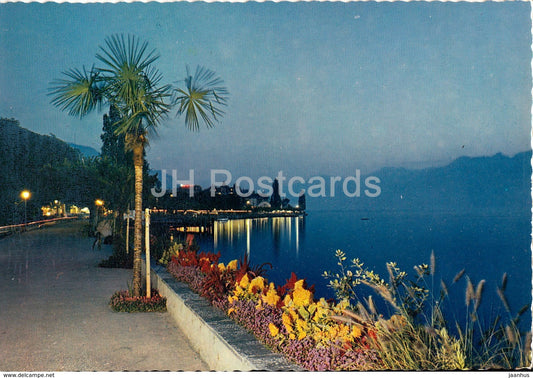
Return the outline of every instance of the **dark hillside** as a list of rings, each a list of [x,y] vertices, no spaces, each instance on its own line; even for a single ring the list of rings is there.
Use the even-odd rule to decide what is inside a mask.
[[[21,127],[17,120],[1,118],[0,124],[0,224],[10,224],[18,222],[22,219],[23,204],[19,193],[26,188],[32,192],[31,200],[27,202],[29,220],[38,216],[40,206],[59,198],[63,199],[74,194],[69,192],[68,183],[71,177],[64,167],[80,160],[80,155],[78,151],[67,144],[53,136],[46,136],[35,133]]]

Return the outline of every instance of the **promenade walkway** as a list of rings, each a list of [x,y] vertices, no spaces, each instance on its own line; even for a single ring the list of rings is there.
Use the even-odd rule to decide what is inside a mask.
[[[109,299],[116,290],[125,289],[131,280],[131,270],[98,268],[97,263],[111,254],[111,246],[103,246],[101,251],[92,251],[92,239],[82,237],[79,231],[81,227],[80,222],[67,223],[8,237],[0,241],[0,371],[207,371],[208,367],[190,346],[184,334],[180,331],[167,313],[115,313],[108,306]]]

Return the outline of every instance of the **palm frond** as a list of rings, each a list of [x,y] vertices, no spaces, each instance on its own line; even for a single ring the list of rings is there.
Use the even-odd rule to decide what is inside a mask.
[[[173,92],[172,104],[178,105],[177,115],[181,115],[185,112],[185,123],[188,128],[194,131],[199,131],[200,125],[200,119],[205,123],[206,127],[210,128],[214,127],[214,121],[218,121],[218,118],[224,114],[222,107],[227,105],[227,97],[229,93],[227,89],[223,84],[222,79],[217,76],[215,72],[198,65],[193,76],[187,65],[186,69],[187,75],[184,81],[184,88],[175,88]]]
[[[76,69],[70,69],[63,72],[64,78],[53,81],[50,89],[48,95],[53,96],[51,103],[59,108],[63,111],[68,111],[68,115],[77,116],[81,118],[89,113],[102,103],[104,98],[103,93],[102,77],[99,72],[92,67],[90,70],[86,70],[84,66],[82,70]]]
[[[160,56],[153,50],[149,51],[147,42],[142,42],[134,36],[128,36],[127,40],[123,35],[114,35],[106,39],[104,47],[100,47],[100,52],[96,56],[105,66],[98,69],[104,74],[106,85],[106,96],[113,105],[119,110],[120,118],[115,133],[120,134],[145,135],[149,132],[154,133],[161,120],[170,110],[168,99],[171,95],[171,85],[159,85],[162,80],[162,74],[151,65]]]
[[[97,69],[109,75],[116,76],[121,70],[141,72],[148,67],[159,58],[159,54],[157,54],[155,49],[148,51],[148,43],[145,41],[143,42],[137,37],[130,35],[125,39],[124,35],[113,35],[105,39],[105,47],[99,46],[100,52],[96,54],[96,58],[105,65]]]
[[[168,96],[169,86],[164,86],[155,88],[140,88],[135,95],[136,101],[129,103],[125,103],[119,104],[119,109],[122,116],[115,132],[118,135],[125,134],[144,135],[148,133],[155,134],[157,127],[170,110],[170,105],[165,101]]]

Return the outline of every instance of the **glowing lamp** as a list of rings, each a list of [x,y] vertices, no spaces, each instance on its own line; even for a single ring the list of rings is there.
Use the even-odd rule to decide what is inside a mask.
[[[27,200],[31,197],[31,195],[30,191],[26,190],[22,191],[20,195],[22,199],[26,201]]]

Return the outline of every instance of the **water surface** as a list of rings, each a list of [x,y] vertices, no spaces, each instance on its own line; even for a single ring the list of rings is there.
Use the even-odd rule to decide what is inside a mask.
[[[307,217],[235,220],[223,223],[217,222],[213,235],[204,235],[197,238],[202,250],[221,252],[221,260],[225,262],[248,255],[254,266],[268,261],[273,267],[266,273],[267,279],[283,285],[293,272],[315,286],[316,296],[330,298],[334,296],[322,275],[325,270],[336,272],[338,268],[335,252],[339,248],[346,253],[348,260],[357,257],[370,269],[387,278],[386,262],[394,261],[414,279],[414,266],[423,263],[430,264],[430,255],[433,250],[436,257],[436,274],[432,284],[438,294],[441,278],[448,286],[456,308],[464,310],[464,294],[467,283],[464,279],[452,286],[453,277],[463,268],[475,286],[481,279],[486,279],[483,307],[486,314],[501,306],[495,292],[504,272],[508,274],[507,296],[511,307],[515,312],[531,301],[531,221],[528,213],[491,215],[476,214],[399,212],[379,211],[311,211]]]

